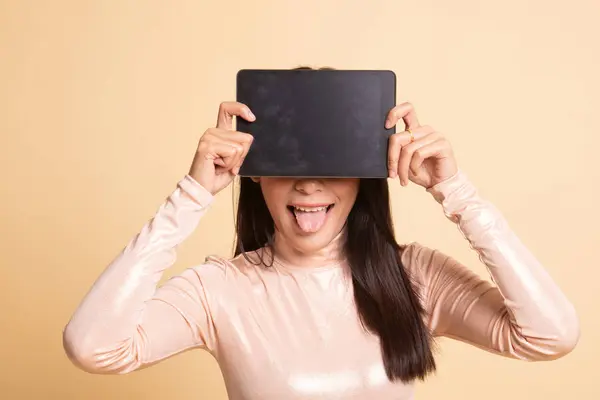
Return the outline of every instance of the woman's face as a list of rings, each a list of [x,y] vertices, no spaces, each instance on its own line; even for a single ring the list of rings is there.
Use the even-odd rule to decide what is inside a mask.
[[[291,178],[280,178],[262,177],[260,183],[263,195],[278,232],[289,246],[302,253],[308,253],[317,251],[328,245],[340,232],[344,226],[348,215],[354,204],[359,189],[359,179],[341,178],[326,179],[308,178],[303,179]]]

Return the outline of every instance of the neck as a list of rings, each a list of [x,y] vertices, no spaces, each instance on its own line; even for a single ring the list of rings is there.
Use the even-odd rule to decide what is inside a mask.
[[[306,268],[327,266],[339,264],[345,259],[343,249],[343,230],[330,242],[325,246],[310,252],[305,252],[291,246],[289,243],[277,229],[275,233],[274,248],[275,258],[280,262],[291,267],[304,267]]]

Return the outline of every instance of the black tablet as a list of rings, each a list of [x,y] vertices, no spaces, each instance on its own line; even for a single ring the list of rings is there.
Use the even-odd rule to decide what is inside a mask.
[[[268,70],[246,69],[237,73],[237,101],[248,105],[257,118],[254,122],[248,122],[240,118],[236,118],[236,130],[254,135],[254,141],[240,170],[240,176],[319,177],[341,177],[384,178],[388,177],[387,160],[388,139],[395,131],[394,127],[386,130],[385,123],[389,111],[396,105],[396,77],[394,72],[385,70]]]

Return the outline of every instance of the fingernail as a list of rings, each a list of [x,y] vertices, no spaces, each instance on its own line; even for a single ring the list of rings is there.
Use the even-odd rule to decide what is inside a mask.
[[[385,124],[385,128],[388,129],[392,126],[390,126],[390,121],[388,120],[386,120]]]
[[[394,170],[390,170],[389,173],[390,178],[395,178],[396,174]]]
[[[248,109],[247,114],[248,118],[250,119],[254,119],[256,118],[254,114],[249,110]]]

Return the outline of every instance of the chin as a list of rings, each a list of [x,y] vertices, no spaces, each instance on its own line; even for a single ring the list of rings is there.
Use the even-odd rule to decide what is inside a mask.
[[[329,246],[337,236],[337,233],[321,232],[308,236],[301,236],[293,234],[285,235],[287,243],[299,253],[309,254],[317,252]]]
[[[280,222],[280,232],[289,246],[301,253],[313,253],[322,249],[330,245],[338,236],[344,225],[346,215],[340,215],[340,210],[333,204],[328,204],[319,206],[312,209],[303,207],[286,206],[286,212]],[[325,218],[318,218],[317,213],[325,213]],[[306,218],[309,220],[302,220]]]

